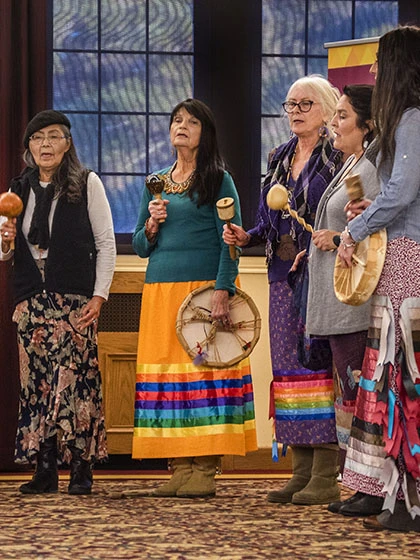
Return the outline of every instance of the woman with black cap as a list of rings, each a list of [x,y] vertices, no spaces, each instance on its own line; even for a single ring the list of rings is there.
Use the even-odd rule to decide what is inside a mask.
[[[114,269],[116,252],[111,213],[102,182],[95,173],[83,167],[78,158],[70,132],[71,123],[63,113],[51,109],[39,113],[30,121],[24,135],[24,159],[26,166],[21,175],[12,180],[10,189],[23,200],[23,212],[16,218],[5,220],[0,225],[1,243],[0,260],[6,261],[13,258],[15,307],[13,321],[17,324],[21,385],[20,402],[15,454],[15,462],[36,464],[36,470],[32,480],[19,488],[24,495],[56,492],[58,488],[58,459],[70,463],[69,494],[90,494],[92,485],[92,466],[94,461],[105,459],[107,455],[100,372],[98,368],[96,328],[102,305],[107,299]]]

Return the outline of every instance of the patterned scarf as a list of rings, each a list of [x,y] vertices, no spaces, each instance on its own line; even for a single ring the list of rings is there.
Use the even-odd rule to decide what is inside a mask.
[[[255,231],[260,238],[266,240],[266,250],[267,264],[270,264],[280,241],[280,232],[284,230],[284,220],[287,220],[289,233],[297,242],[299,250],[306,248],[309,240],[309,235],[303,227],[290,217],[287,211],[276,211],[269,208],[266,201],[268,190],[277,182],[285,186],[290,166],[298,141],[297,137],[293,137],[290,141],[277,148],[270,154],[267,173],[263,181]],[[290,206],[309,224],[313,224],[317,207],[322,194],[334,175],[341,167],[341,152],[332,148],[332,140],[326,138],[320,138],[309,159],[299,176],[289,199]]]

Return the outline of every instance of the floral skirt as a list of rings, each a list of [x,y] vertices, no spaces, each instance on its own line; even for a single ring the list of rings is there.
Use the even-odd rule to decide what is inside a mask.
[[[83,458],[87,460],[101,460],[107,458],[106,437],[102,399],[101,376],[98,368],[96,323],[84,330],[77,330],[76,323],[81,310],[89,299],[83,296],[48,293],[38,295],[17,304],[12,318],[17,325],[21,386],[15,456],[15,461],[19,463],[35,463],[40,444],[46,439],[58,435],[58,447],[62,452],[60,458],[67,463],[71,458],[71,447],[76,447],[84,451]]]

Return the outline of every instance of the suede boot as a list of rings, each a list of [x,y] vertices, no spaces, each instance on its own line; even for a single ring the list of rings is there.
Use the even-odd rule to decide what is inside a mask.
[[[37,456],[37,464],[35,473],[31,481],[21,485],[19,489],[21,493],[26,494],[56,493],[58,489],[57,447],[57,435],[49,438],[40,444],[40,450]]]
[[[86,495],[91,494],[92,484],[93,484],[92,467],[91,462],[82,459],[83,450],[73,447],[71,447],[72,458],[70,464],[70,481],[68,489],[68,493],[71,495]]]
[[[192,475],[192,465],[193,457],[188,457],[186,458],[175,458],[172,460],[170,465],[173,472],[171,479],[165,484],[153,490],[151,496],[162,497],[175,497],[179,488],[186,484]]]
[[[192,474],[188,481],[178,489],[176,495],[179,497],[191,498],[202,497],[214,497],[216,492],[215,476],[220,463],[220,456],[202,456],[200,457],[194,457],[192,463]]]
[[[269,502],[278,503],[291,503],[293,495],[304,488],[310,480],[313,460],[313,447],[307,446],[291,446],[292,450],[292,477],[286,485],[285,487],[278,491],[273,491],[269,492],[267,498]]]
[[[337,482],[337,478],[339,473],[339,461],[338,446],[334,444],[327,444],[325,445],[313,446],[314,454],[313,462],[310,481],[303,489],[293,495],[292,503],[299,505],[308,505],[329,504],[330,502],[339,500],[340,496],[340,490]]]

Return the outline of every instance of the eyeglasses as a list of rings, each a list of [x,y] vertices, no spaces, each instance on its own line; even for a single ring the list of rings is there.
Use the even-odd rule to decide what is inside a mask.
[[[55,134],[54,134],[50,136],[46,136],[39,134],[34,134],[29,138],[34,144],[39,145],[45,140],[50,144],[54,145],[58,143],[62,139],[64,139],[68,137],[66,136],[62,136]]]
[[[312,106],[315,102],[310,100],[304,100],[298,103],[290,101],[287,101],[281,104],[283,108],[286,113],[292,113],[296,106],[299,110],[304,113],[308,112],[311,110]]]

